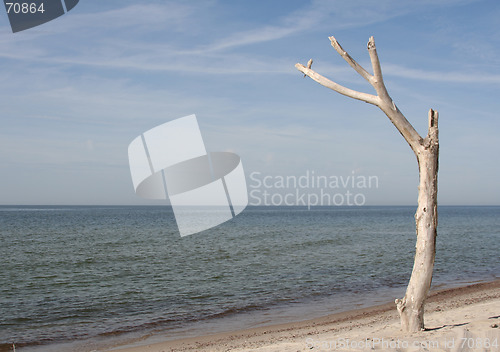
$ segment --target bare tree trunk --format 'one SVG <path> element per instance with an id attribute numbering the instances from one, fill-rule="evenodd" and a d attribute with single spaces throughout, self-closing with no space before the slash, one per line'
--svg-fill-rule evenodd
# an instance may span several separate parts
<path id="1" fill-rule="evenodd" d="M 401 318 L 402 330 L 414 332 L 424 329 L 424 303 L 431 285 L 434 264 L 437 229 L 437 182 L 439 146 L 438 142 L 437 113 L 431 110 L 429 114 L 429 131 L 434 135 L 425 139 L 430 142 L 425 145 L 424 150 L 417 155 L 419 166 L 420 179 L 418 201 L 418 208 L 415 215 L 417 238 L 415 259 L 411 276 L 405 296 L 402 300 L 396 299 L 397 308 Z M 434 122 L 434 115 L 437 120 Z"/>
<path id="2" fill-rule="evenodd" d="M 413 332 L 424 329 L 424 305 L 431 285 L 435 255 L 435 247 L 437 231 L 437 181 L 439 148 L 438 133 L 438 113 L 431 109 L 429 113 L 429 125 L 427 137 L 422 138 L 399 110 L 390 97 L 384 84 L 380 64 L 373 37 L 368 41 L 368 50 L 372 65 L 373 75 L 369 73 L 354 60 L 340 45 L 334 37 L 330 37 L 331 44 L 350 66 L 371 84 L 378 95 L 373 95 L 352 90 L 336 83 L 311 70 L 312 58 L 306 67 L 300 64 L 295 65 L 298 70 L 324 86 L 346 96 L 378 106 L 388 117 L 409 144 L 417 157 L 420 178 L 418 200 L 418 207 L 415 215 L 417 238 L 413 270 L 404 298 L 395 300 L 401 320 L 402 330 Z"/>

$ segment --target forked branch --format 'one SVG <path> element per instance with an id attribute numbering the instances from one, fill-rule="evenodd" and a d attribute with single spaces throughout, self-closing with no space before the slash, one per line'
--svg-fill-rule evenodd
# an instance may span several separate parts
<path id="1" fill-rule="evenodd" d="M 369 73 L 350 56 L 341 46 L 335 38 L 334 36 L 329 37 L 332 47 L 339 53 L 350 66 L 371 84 L 372 84 L 373 80 L 374 77 Z"/>
<path id="2" fill-rule="evenodd" d="M 358 74 L 369 82 L 378 94 L 374 95 L 353 90 L 332 81 L 316 72 L 310 68 L 298 63 L 294 66 L 300 71 L 322 85 L 346 96 L 378 106 L 389 118 L 408 143 L 417 156 L 424 146 L 424 140 L 413 127 L 395 105 L 388 93 L 384 83 L 380 63 L 376 49 L 374 38 L 370 38 L 367 46 L 373 70 L 373 74 L 371 74 L 359 64 L 347 53 L 333 36 L 329 37 L 333 47 Z"/>
<path id="3" fill-rule="evenodd" d="M 353 90 L 343 86 L 337 83 L 332 81 L 311 69 L 306 67 L 299 63 L 294 66 L 300 71 L 322 85 L 348 97 L 366 102 L 378 106 L 377 96 Z"/>

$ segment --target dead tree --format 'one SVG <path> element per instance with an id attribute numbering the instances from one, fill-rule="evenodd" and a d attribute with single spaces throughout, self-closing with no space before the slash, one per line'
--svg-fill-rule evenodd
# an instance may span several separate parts
<path id="1" fill-rule="evenodd" d="M 404 298 L 395 300 L 401 320 L 401 326 L 404 331 L 414 332 L 424 329 L 424 304 L 431 285 L 435 256 L 435 248 L 438 218 L 437 209 L 437 183 L 439 144 L 438 139 L 438 112 L 430 109 L 428 116 L 429 121 L 427 137 L 422 138 L 397 107 L 389 95 L 383 81 L 382 72 L 373 37 L 370 38 L 367 47 L 372 64 L 373 74 L 369 73 L 352 58 L 340 45 L 333 36 L 329 37 L 331 44 L 352 68 L 372 85 L 377 95 L 369 94 L 349 89 L 330 80 L 312 70 L 310 65 L 304 66 L 298 63 L 294 66 L 300 71 L 322 85 L 346 96 L 372 104 L 380 108 L 388 117 L 410 146 L 416 156 L 419 168 L 418 208 L 415 215 L 417 239 L 413 270 L 407 288 Z"/>

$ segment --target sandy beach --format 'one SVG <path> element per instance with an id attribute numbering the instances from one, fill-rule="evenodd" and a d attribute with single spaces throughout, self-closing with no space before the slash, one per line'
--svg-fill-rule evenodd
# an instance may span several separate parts
<path id="1" fill-rule="evenodd" d="M 144 341 L 142 345 L 128 346 L 119 346 L 105 351 L 130 352 L 204 351 L 254 351 L 267 352 L 290 351 L 364 351 L 369 350 L 392 351 L 500 351 L 500 279 L 492 282 L 476 284 L 432 292 L 427 302 L 425 320 L 426 330 L 416 333 L 405 333 L 400 330 L 398 316 L 393 303 L 336 314 L 310 320 L 223 333 L 151 344 Z"/>

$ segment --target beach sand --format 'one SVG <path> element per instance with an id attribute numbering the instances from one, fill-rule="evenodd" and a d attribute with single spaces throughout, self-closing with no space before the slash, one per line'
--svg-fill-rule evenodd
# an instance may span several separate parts
<path id="1" fill-rule="evenodd" d="M 331 315 L 320 318 L 299 322 L 255 328 L 244 330 L 177 340 L 139 346 L 119 346 L 105 351 L 124 352 L 212 351 L 257 351 L 261 352 L 302 351 L 364 351 L 369 350 L 392 351 L 500 351 L 500 279 L 496 281 L 443 290 L 431 293 L 426 305 L 425 322 L 426 330 L 416 333 L 405 333 L 400 330 L 398 314 L 393 303 Z"/>

